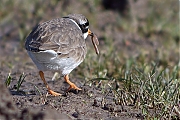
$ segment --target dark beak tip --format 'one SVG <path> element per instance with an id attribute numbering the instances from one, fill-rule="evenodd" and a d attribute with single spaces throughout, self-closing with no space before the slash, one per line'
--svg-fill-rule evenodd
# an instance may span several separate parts
<path id="1" fill-rule="evenodd" d="M 92 33 L 88 34 L 92 37 L 94 37 L 94 34 Z"/>

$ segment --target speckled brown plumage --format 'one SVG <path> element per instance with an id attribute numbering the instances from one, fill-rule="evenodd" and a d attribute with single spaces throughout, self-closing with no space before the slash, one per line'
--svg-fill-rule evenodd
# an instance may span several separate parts
<path id="1" fill-rule="evenodd" d="M 27 38 L 25 44 L 26 50 L 34 52 L 37 52 L 47 50 L 53 50 L 58 53 L 59 57 L 71 57 L 75 59 L 76 60 L 81 60 L 85 58 L 86 52 L 86 46 L 85 41 L 83 37 L 82 31 L 79 29 L 77 29 L 77 26 L 70 20 L 66 18 L 57 18 L 43 23 L 38 25 L 34 29 Z"/>

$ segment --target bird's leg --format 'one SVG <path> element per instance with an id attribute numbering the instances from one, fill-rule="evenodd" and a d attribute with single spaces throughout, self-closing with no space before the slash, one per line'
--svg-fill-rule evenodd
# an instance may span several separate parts
<path id="1" fill-rule="evenodd" d="M 62 94 L 52 91 L 54 90 L 51 90 L 46 81 L 44 77 L 44 73 L 41 71 L 39 71 L 39 74 L 46 87 L 47 88 L 49 93 L 54 96 L 60 96 Z"/>
<path id="2" fill-rule="evenodd" d="M 75 85 L 75 84 L 70 81 L 69 78 L 68 74 L 64 76 L 65 81 L 71 86 L 66 90 L 69 91 L 70 89 L 83 90 L 79 88 Z"/>

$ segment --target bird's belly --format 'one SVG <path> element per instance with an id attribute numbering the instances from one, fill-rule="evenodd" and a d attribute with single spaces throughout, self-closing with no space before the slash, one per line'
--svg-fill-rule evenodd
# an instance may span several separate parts
<path id="1" fill-rule="evenodd" d="M 58 71 L 58 72 L 60 71 L 63 75 L 68 74 L 82 62 L 84 60 L 78 61 L 76 61 L 72 58 L 59 58 L 56 54 L 50 53 L 48 50 L 48 56 L 46 52 L 42 53 L 43 52 L 39 53 L 34 53 L 30 51 L 28 51 L 28 53 L 32 60 L 36 65 L 39 70 L 44 71 Z"/>
<path id="2" fill-rule="evenodd" d="M 66 58 L 68 59 L 55 59 L 48 63 L 43 64 L 43 65 L 46 70 L 55 71 L 61 71 L 63 75 L 68 74 L 82 62 L 82 61 L 79 62 L 75 61 L 71 58 Z"/>

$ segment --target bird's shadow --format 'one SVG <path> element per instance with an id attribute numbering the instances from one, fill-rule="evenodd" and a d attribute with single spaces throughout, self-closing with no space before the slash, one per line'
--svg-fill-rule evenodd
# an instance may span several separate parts
<path id="1" fill-rule="evenodd" d="M 22 90 L 19 90 L 19 91 L 12 89 L 14 90 L 10 89 L 9 90 L 10 94 L 14 96 L 14 95 L 19 96 L 31 96 L 38 95 L 35 91 L 33 92 L 28 92 L 28 93 Z M 70 93 L 77 94 L 81 94 L 81 91 L 76 90 L 72 89 L 73 90 L 69 90 L 68 93 L 65 89 L 64 92 L 63 91 L 62 96 L 67 97 L 69 93 L 70 95 Z"/>
<path id="2" fill-rule="evenodd" d="M 24 96 L 37 95 L 36 93 L 28 93 L 28 95 L 25 91 L 21 90 L 17 91 L 18 90 L 11 90 L 9 89 L 11 95 Z"/>

